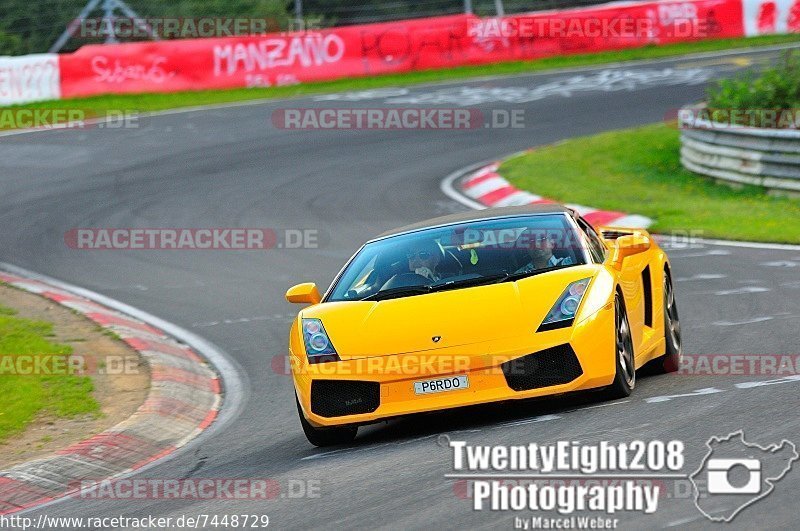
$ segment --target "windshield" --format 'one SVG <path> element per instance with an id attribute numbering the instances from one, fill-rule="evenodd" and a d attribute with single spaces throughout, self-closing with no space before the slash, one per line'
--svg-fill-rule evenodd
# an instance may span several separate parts
<path id="1" fill-rule="evenodd" d="M 566 214 L 546 214 L 477 221 L 428 229 L 386 238 L 365 245 L 343 272 L 326 301 L 378 300 L 423 294 L 446 289 L 456 289 L 497 282 L 509 281 L 544 272 L 585 263 L 583 241 L 576 233 Z"/>

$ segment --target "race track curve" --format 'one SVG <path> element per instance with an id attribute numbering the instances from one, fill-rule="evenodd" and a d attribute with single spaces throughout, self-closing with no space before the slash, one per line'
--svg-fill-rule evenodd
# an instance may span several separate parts
<path id="1" fill-rule="evenodd" d="M 460 168 L 532 146 L 611 129 L 659 121 L 682 104 L 700 99 L 708 79 L 736 71 L 735 62 L 707 57 L 671 60 L 421 87 L 329 101 L 318 97 L 166 114 L 144 119 L 140 129 L 37 132 L 0 138 L 0 260 L 102 293 L 184 327 L 221 347 L 235 361 L 245 396 L 235 418 L 202 442 L 141 475 L 148 478 L 271 478 L 287 493 L 290 481 L 319 479 L 321 496 L 312 500 L 283 497 L 270 501 L 70 500 L 38 510 L 51 516 L 128 515 L 268 514 L 273 528 L 434 528 L 511 526 L 515 513 L 474 512 L 454 481 L 443 478 L 451 469 L 451 451 L 436 444 L 440 433 L 482 444 L 681 438 L 686 444 L 687 469 L 701 461 L 707 438 L 741 429 L 753 443 L 768 444 L 786 438 L 800 443 L 799 380 L 739 388 L 736 384 L 766 377 L 670 376 L 642 378 L 631 400 L 597 405 L 585 397 L 464 410 L 396 421 L 363 429 L 353 446 L 332 451 L 313 448 L 305 441 L 295 412 L 290 378 L 273 370 L 272 358 L 285 353 L 288 325 L 296 308 L 283 300 L 288 285 L 311 280 L 324 288 L 362 242 L 386 229 L 465 208 L 440 192 L 441 179 Z M 798 354 L 797 332 L 800 321 L 800 250 L 706 246 L 671 251 L 687 352 L 693 354 Z M 525 109 L 525 128 L 459 131 L 283 131 L 272 126 L 271 112 L 286 107 L 456 105 L 473 102 L 476 109 Z M 80 251 L 66 247 L 63 234 L 74 227 L 257 227 L 318 229 L 324 234 L 320 249 L 253 251 Z M 800 472 L 793 471 L 771 495 L 737 517 L 731 528 L 794 528 Z M 663 499 L 656 515 L 621 514 L 623 529 L 711 526 L 686 496 Z M 756 63 L 775 54 L 746 53 Z M 658 401 L 647 398 L 687 395 Z"/>

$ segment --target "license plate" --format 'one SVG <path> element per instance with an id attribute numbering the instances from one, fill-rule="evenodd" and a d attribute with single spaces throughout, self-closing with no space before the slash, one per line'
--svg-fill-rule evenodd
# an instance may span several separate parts
<path id="1" fill-rule="evenodd" d="M 416 394 L 428 394 L 458 390 L 467 389 L 469 386 L 468 376 L 464 375 L 414 382 L 414 389 Z"/>

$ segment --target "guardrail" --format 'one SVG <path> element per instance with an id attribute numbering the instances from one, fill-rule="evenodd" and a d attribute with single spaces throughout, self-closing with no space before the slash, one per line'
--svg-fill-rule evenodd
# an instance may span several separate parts
<path id="1" fill-rule="evenodd" d="M 768 189 L 770 193 L 794 195 L 800 195 L 800 130 L 769 129 L 717 124 L 707 120 L 678 118 L 681 131 L 681 163 L 687 170 L 711 177 L 720 182 L 736 185 L 755 185 Z"/>

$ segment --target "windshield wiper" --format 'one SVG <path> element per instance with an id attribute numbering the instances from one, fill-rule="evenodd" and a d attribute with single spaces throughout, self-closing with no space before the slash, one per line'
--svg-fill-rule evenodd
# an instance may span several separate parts
<path id="1" fill-rule="evenodd" d="M 572 266 L 576 264 L 553 266 L 528 272 L 514 273 L 505 272 L 487 276 L 483 276 L 460 280 L 448 281 L 432 285 L 422 285 L 408 286 L 385 289 L 364 298 L 360 301 L 377 301 L 408 296 L 417 295 L 440 291 L 443 291 L 487 284 L 498 283 L 519 280 L 519 279 Z"/>
<path id="2" fill-rule="evenodd" d="M 441 291 L 479 285 L 488 284 L 504 281 L 508 278 L 509 274 L 505 272 L 498 274 L 485 276 L 481 276 L 467 279 L 449 281 L 430 286 L 430 291 Z"/>
<path id="3" fill-rule="evenodd" d="M 432 285 L 422 285 L 408 286 L 385 289 L 364 298 L 360 301 L 376 301 L 407 296 L 416 295 L 480 285 L 494 283 L 505 280 L 510 274 L 504 273 L 481 277 L 477 277 L 459 280 L 447 281 Z"/>
<path id="4" fill-rule="evenodd" d="M 531 271 L 508 274 L 507 278 L 500 281 L 501 282 L 506 282 L 515 281 L 524 278 L 565 268 L 572 267 L 577 264 L 571 264 L 567 265 L 558 265 L 545 268 L 541 269 L 536 269 Z"/>
<path id="5" fill-rule="evenodd" d="M 412 286 L 407 286 L 392 288 L 381 290 L 360 300 L 363 301 L 378 301 L 387 299 L 396 298 L 412 295 L 417 295 L 431 292 L 431 287 L 426 285 L 416 285 Z"/>

